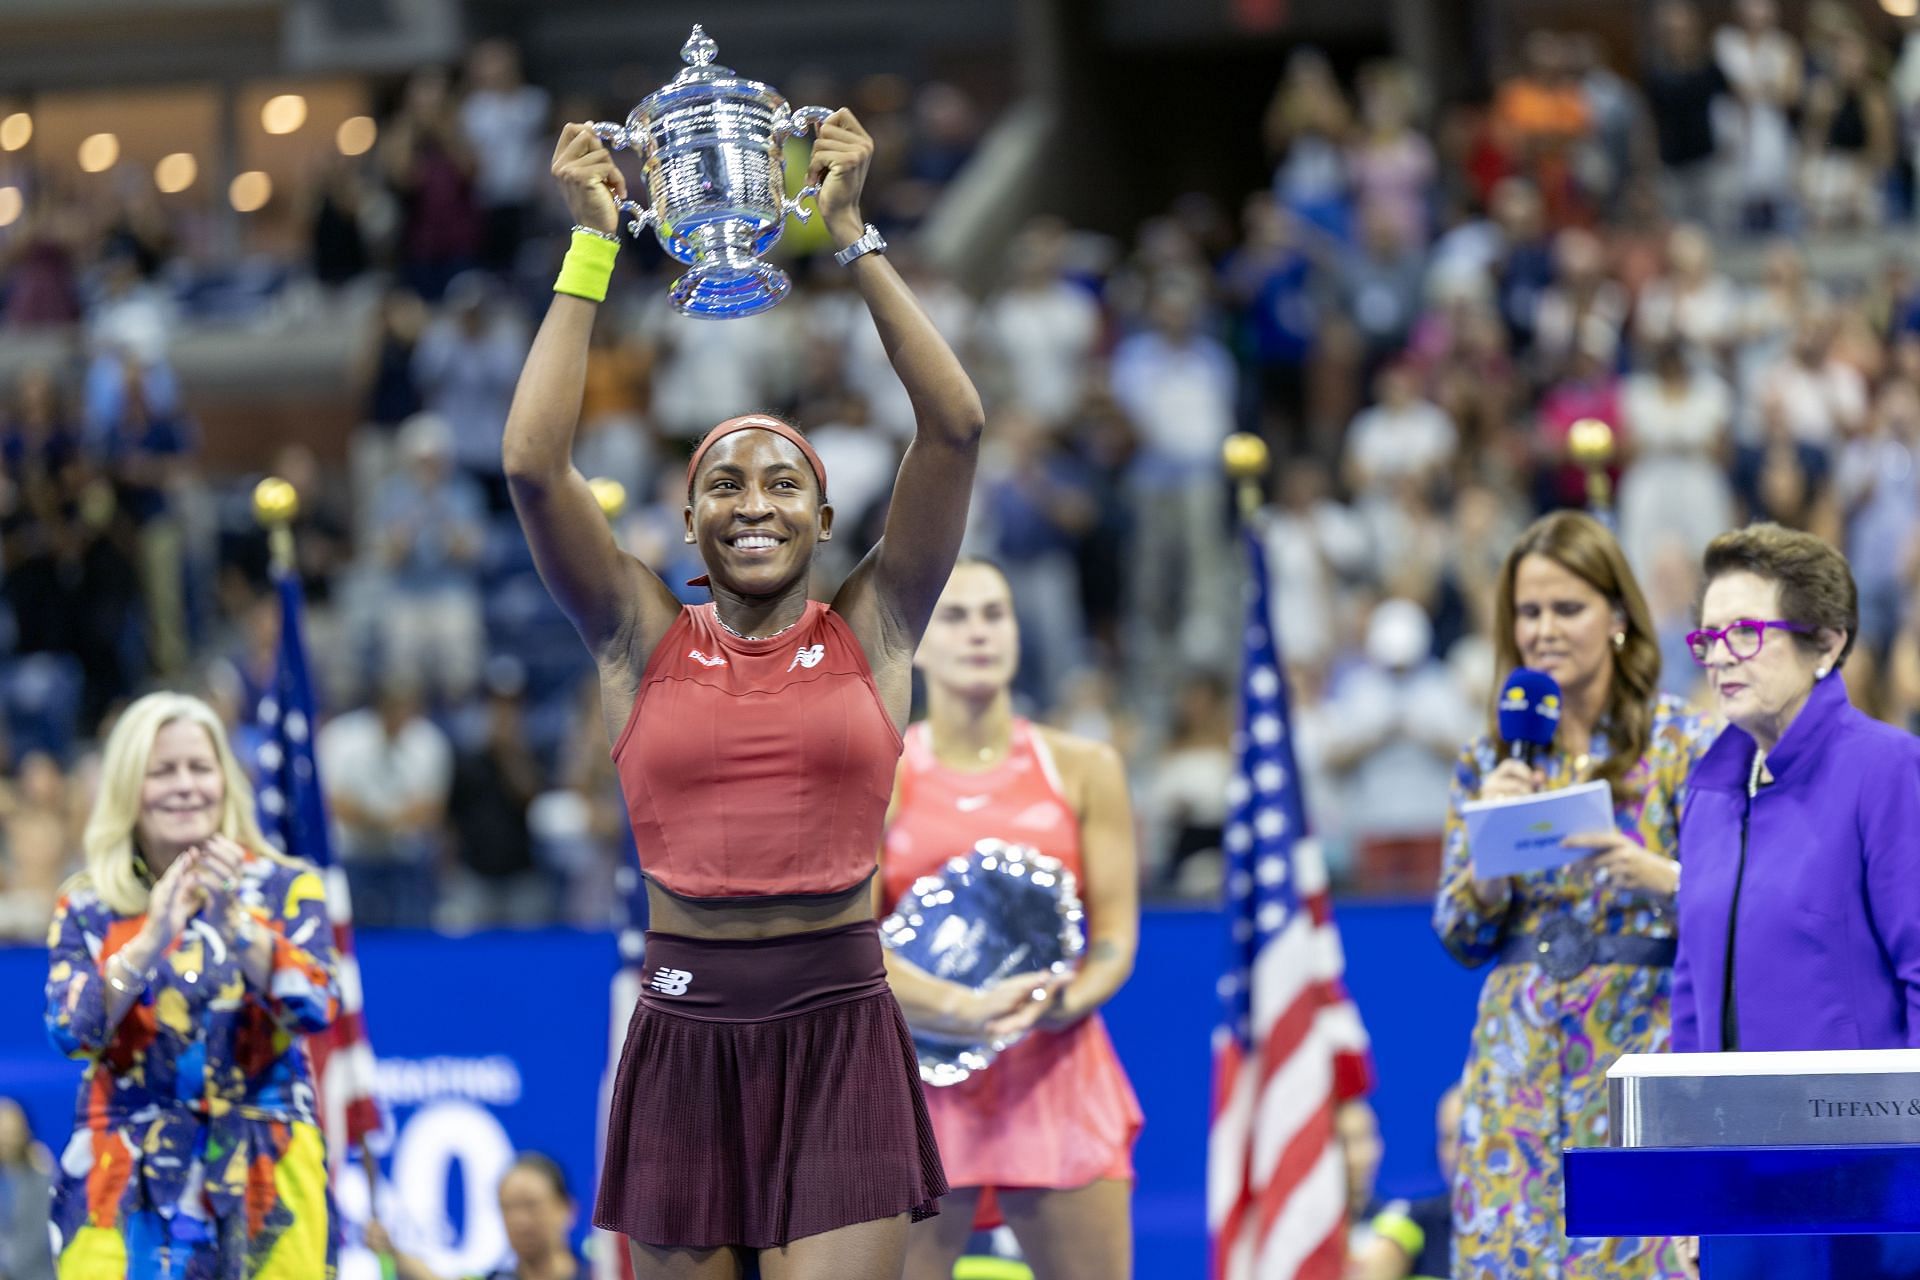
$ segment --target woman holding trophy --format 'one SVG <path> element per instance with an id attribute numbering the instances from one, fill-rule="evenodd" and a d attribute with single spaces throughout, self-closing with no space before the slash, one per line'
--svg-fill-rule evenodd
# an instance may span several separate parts
<path id="1" fill-rule="evenodd" d="M 960 364 L 886 259 L 857 207 L 873 144 L 853 115 L 841 110 L 820 123 L 808 177 L 819 185 L 818 207 L 915 408 L 918 431 L 901 464 L 885 535 L 827 606 L 807 598 L 815 546 L 834 532 L 826 476 L 815 452 L 788 422 L 758 414 L 718 424 L 688 465 L 685 538 L 701 552 L 714 602 L 684 609 L 653 571 L 618 547 L 571 453 L 594 314 L 611 274 L 625 180 L 595 128 L 565 126 L 551 165 L 577 224 L 551 307 L 530 351 L 507 423 L 503 459 L 514 502 L 544 581 L 596 658 L 609 737 L 647 878 L 651 914 L 642 984 L 614 1087 L 595 1223 L 628 1236 L 637 1276 L 732 1280 L 754 1255 L 768 1280 L 893 1280 L 903 1268 L 910 1219 L 931 1215 L 945 1189 L 908 1030 L 887 984 L 869 885 L 909 704 L 912 656 L 959 550 L 983 424 L 981 402 Z"/>
<path id="2" fill-rule="evenodd" d="M 943 1215 L 911 1232 L 907 1280 L 946 1280 L 975 1226 L 1010 1225 L 1035 1273 L 1051 1280 L 1110 1280 L 1131 1275 L 1131 1152 L 1143 1115 L 1097 1011 L 1131 975 L 1138 935 L 1137 873 L 1131 812 L 1121 758 L 1105 744 L 1045 729 L 1014 715 L 1010 693 L 1020 645 L 1008 582 L 992 564 L 966 559 L 953 571 L 913 662 L 926 681 L 928 717 L 908 730 L 880 863 L 883 910 L 891 910 L 919 879 L 988 838 L 1024 845 L 1063 864 L 1076 878 L 1088 917 L 1089 949 L 1070 982 L 1042 987 L 1048 998 L 1036 1002 L 1030 974 L 979 991 L 933 976 L 890 951 L 887 961 L 892 984 L 910 1023 L 940 1033 L 994 1041 L 1025 1033 L 986 1068 L 951 1086 L 928 1089 L 928 1103 L 952 1190 Z"/>

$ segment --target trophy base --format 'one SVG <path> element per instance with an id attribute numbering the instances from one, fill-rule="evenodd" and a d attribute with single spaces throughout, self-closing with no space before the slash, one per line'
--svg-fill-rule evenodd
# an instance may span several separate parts
<path id="1" fill-rule="evenodd" d="M 682 314 L 702 318 L 724 319 L 753 315 L 767 310 L 779 303 L 791 290 L 791 280 L 783 270 L 768 263 L 756 263 L 744 270 L 730 266 L 696 266 L 674 281 L 670 288 L 670 304 Z"/>

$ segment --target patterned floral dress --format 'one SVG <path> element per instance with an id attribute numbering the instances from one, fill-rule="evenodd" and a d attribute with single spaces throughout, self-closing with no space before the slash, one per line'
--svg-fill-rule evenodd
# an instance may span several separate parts
<path id="1" fill-rule="evenodd" d="M 1562 981 L 1532 963 L 1501 963 L 1492 968 L 1482 989 L 1464 1077 L 1464 1105 L 1454 1193 L 1454 1280 L 1628 1280 L 1685 1274 L 1670 1241 L 1627 1238 L 1569 1240 L 1564 1233 L 1561 1150 L 1568 1146 L 1606 1145 L 1609 1130 L 1605 1074 L 1620 1053 L 1666 1051 L 1670 1035 L 1670 967 L 1595 964 Z M 1463 750 L 1451 789 L 1445 836 L 1445 859 L 1433 924 L 1443 944 L 1466 966 L 1496 961 L 1506 939 L 1535 933 L 1562 916 L 1590 933 L 1672 938 L 1676 927 L 1671 901 L 1597 882 L 1590 862 L 1520 876 L 1506 905 L 1484 913 L 1470 891 L 1470 857 L 1460 805 L 1474 798 L 1501 758 L 1493 739 L 1482 737 Z M 1618 830 L 1651 851 L 1673 857 L 1687 774 L 1713 733 L 1676 700 L 1662 697 L 1656 706 L 1649 749 L 1625 780 L 1629 802 L 1615 806 Z M 1573 759 L 1560 752 L 1543 765 L 1551 788 L 1580 782 Z M 1593 762 L 1607 758 L 1604 722 L 1589 746 Z"/>
<path id="2" fill-rule="evenodd" d="M 334 1275 L 336 1235 L 304 1035 L 328 1027 L 338 1009 L 333 942 L 320 877 L 311 869 L 250 856 L 235 894 L 272 940 L 272 970 L 267 991 L 251 987 L 238 958 L 218 931 L 196 919 L 156 963 L 152 982 L 114 1028 L 106 1027 L 105 961 L 139 933 L 145 915 L 120 915 L 82 881 L 60 898 L 51 929 L 46 1021 L 55 1046 L 86 1063 L 72 1137 L 60 1159 L 52 1215 L 58 1234 L 60 1280 L 323 1280 Z"/>

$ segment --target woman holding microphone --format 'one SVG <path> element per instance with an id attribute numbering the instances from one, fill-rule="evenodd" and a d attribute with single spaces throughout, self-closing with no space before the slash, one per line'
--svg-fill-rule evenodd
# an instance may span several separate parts
<path id="1" fill-rule="evenodd" d="M 1605 1143 L 1607 1122 L 1605 1073 L 1617 1055 L 1665 1048 L 1674 935 L 1672 899 L 1679 878 L 1672 856 L 1686 775 L 1703 742 L 1702 726 L 1674 700 L 1656 694 L 1660 655 L 1647 607 L 1614 536 L 1585 513 L 1557 512 L 1533 524 L 1508 553 L 1497 587 L 1495 642 L 1501 670 L 1525 666 L 1551 675 L 1561 688 L 1562 711 L 1552 752 L 1531 767 L 1511 757 L 1493 715 L 1489 733 L 1464 749 L 1451 793 L 1434 927 L 1444 945 L 1466 966 L 1494 965 L 1483 988 L 1464 1076 L 1464 1103 L 1454 1195 L 1455 1280 L 1615 1280 L 1682 1273 L 1676 1250 L 1662 1239 L 1567 1239 L 1562 1226 L 1561 1149 Z M 1612 790 L 1616 828 L 1569 839 L 1591 854 L 1554 870 L 1497 879 L 1477 874 L 1461 806 L 1471 800 L 1509 799 L 1589 781 L 1605 781 Z"/>
<path id="2" fill-rule="evenodd" d="M 1858 633 L 1857 588 L 1844 557 L 1816 536 L 1763 523 L 1721 535 L 1705 551 L 1700 628 L 1688 637 L 1693 657 L 1705 668 L 1729 726 L 1694 771 L 1678 837 L 1687 873 L 1679 901 L 1681 943 L 1674 973 L 1673 1049 L 1684 1052 L 1906 1048 L 1920 1046 L 1920 882 L 1913 850 L 1920 831 L 1920 740 L 1852 707 L 1839 672 Z M 1859 1278 L 1920 1275 L 1920 1252 L 1908 1237 L 1834 1239 L 1833 1274 Z M 1765 1263 L 1743 1266 L 1715 1252 L 1714 1275 L 1759 1276 L 1789 1264 L 1774 1241 Z M 1825 1251 L 1827 1240 L 1792 1245 Z"/>

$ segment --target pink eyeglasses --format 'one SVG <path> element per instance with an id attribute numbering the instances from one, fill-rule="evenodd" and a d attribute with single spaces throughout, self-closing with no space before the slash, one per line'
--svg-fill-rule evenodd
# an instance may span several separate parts
<path id="1" fill-rule="evenodd" d="M 1772 629 L 1795 633 L 1810 633 L 1816 629 L 1806 624 L 1783 620 L 1738 619 L 1722 629 L 1700 629 L 1687 634 L 1686 641 L 1692 656 L 1698 665 L 1707 665 L 1716 642 L 1724 641 L 1734 661 L 1747 661 L 1760 653 L 1766 631 Z"/>

